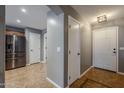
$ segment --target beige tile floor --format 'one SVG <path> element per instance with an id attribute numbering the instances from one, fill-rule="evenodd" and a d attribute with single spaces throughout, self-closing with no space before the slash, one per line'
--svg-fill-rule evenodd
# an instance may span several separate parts
<path id="1" fill-rule="evenodd" d="M 15 70 L 10 70 L 5 72 L 5 87 L 8 88 L 52 88 L 55 86 L 53 85 L 48 81 L 46 79 L 47 74 L 46 71 L 47 73 L 46 68 L 46 64 L 37 63 L 39 64 L 35 64 L 20 68 L 14 69 Z"/>

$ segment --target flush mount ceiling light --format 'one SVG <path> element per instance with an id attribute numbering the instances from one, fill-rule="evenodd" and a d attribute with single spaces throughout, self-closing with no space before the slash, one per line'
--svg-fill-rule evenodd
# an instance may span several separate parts
<path id="1" fill-rule="evenodd" d="M 56 21 L 55 20 L 51 18 L 50 20 L 49 18 L 49 22 L 53 25 L 56 25 Z"/>
<path id="2" fill-rule="evenodd" d="M 108 21 L 107 20 L 107 16 L 106 15 L 102 15 L 102 16 L 97 17 L 97 22 L 100 23 Z"/>
<path id="3" fill-rule="evenodd" d="M 17 23 L 21 23 L 21 20 L 17 19 L 16 21 Z"/>
<path id="4" fill-rule="evenodd" d="M 24 8 L 23 8 L 20 10 L 24 13 L 26 13 L 26 9 Z"/>

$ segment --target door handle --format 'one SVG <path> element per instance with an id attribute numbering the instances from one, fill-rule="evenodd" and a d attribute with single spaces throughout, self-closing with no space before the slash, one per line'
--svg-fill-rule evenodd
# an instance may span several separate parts
<path id="1" fill-rule="evenodd" d="M 81 53 L 77 53 L 78 57 L 80 54 Z"/>

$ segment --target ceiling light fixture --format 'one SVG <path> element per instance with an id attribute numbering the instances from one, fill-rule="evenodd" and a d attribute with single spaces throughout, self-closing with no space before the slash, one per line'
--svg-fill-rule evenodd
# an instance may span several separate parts
<path id="1" fill-rule="evenodd" d="M 56 23 L 56 21 L 55 20 L 51 18 L 50 20 L 49 18 L 49 22 L 53 25 L 57 24 Z"/>
<path id="2" fill-rule="evenodd" d="M 107 16 L 106 15 L 102 15 L 102 16 L 97 17 L 97 22 L 100 23 L 108 21 L 107 20 Z"/>
<path id="3" fill-rule="evenodd" d="M 24 13 L 26 13 L 26 9 L 24 8 L 23 8 L 20 10 Z"/>
<path id="4" fill-rule="evenodd" d="M 17 23 L 21 23 L 21 20 L 17 19 L 16 21 Z"/>

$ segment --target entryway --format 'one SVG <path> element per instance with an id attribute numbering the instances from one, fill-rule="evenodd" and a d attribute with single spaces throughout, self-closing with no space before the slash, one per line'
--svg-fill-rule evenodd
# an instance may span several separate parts
<path id="1" fill-rule="evenodd" d="M 118 61 L 118 56 L 117 58 L 118 52 L 118 47 L 117 49 L 118 45 L 117 47 L 118 39 L 117 37 L 118 33 L 118 27 L 105 27 L 107 28 L 98 29 L 93 31 L 93 66 L 96 67 L 112 71 L 116 71 L 115 72 L 117 71 Z"/>
<path id="2" fill-rule="evenodd" d="M 68 22 L 69 26 L 68 37 L 68 84 L 69 85 L 79 78 L 80 76 L 80 26 L 79 22 L 70 16 L 67 18 L 69 18 L 68 20 L 69 24 Z"/>
<path id="3" fill-rule="evenodd" d="M 74 82 L 74 83 L 69 86 L 72 88 L 123 88 L 124 86 L 124 75 L 121 75 L 112 71 L 105 70 L 97 68 L 91 68 L 86 74 L 79 79 Z"/>

